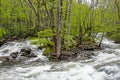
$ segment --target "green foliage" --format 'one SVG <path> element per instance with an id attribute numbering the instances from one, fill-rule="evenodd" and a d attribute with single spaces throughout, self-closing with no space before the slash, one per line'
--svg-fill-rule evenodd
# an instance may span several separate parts
<path id="1" fill-rule="evenodd" d="M 35 44 L 41 47 L 46 47 L 45 54 L 45 55 L 49 55 L 46 53 L 50 53 L 52 49 L 50 48 L 56 48 L 55 42 L 56 43 L 57 42 L 55 39 L 57 35 L 57 31 L 58 23 L 56 15 L 58 15 L 58 13 L 57 8 L 58 4 L 56 0 L 38 0 L 39 2 L 36 0 L 32 0 L 32 2 L 34 9 L 30 7 L 29 1 L 19 0 L 1 0 L 1 14 L 2 22 L 1 20 L 2 28 L 0 28 L 0 38 L 10 38 L 14 36 L 17 37 L 23 37 L 21 38 L 28 37 L 36 37 L 30 39 L 32 44 Z M 100 1 L 100 0 L 98 2 L 98 6 L 93 7 L 95 8 L 90 8 L 91 6 L 86 5 L 88 4 L 81 3 L 77 3 L 77 2 L 73 0 L 72 3 L 72 9 L 70 12 L 70 0 L 62 0 L 63 3 L 61 8 L 62 10 L 62 20 L 61 39 L 64 39 L 62 47 L 63 48 L 67 50 L 68 49 L 74 48 L 78 43 L 78 38 L 82 37 L 81 38 L 82 43 L 83 45 L 87 45 L 96 44 L 92 35 L 99 33 L 106 33 L 110 34 L 108 36 L 118 42 L 120 42 L 120 29 L 119 31 L 120 25 L 120 20 L 118 15 L 118 11 L 114 2 L 114 0 L 108 2 L 108 3 L 104 0 Z M 68 21 L 69 17 L 71 18 L 70 22 Z M 67 29 L 69 29 L 68 27 L 70 26 L 70 30 Z M 70 13 L 71 11 L 71 15 L 69 15 Z M 120 8 L 120 5 L 118 5 L 119 6 Z"/>
<path id="2" fill-rule="evenodd" d="M 114 42 L 120 43 L 120 28 L 116 28 L 116 30 L 113 30 L 107 33 L 107 36 L 111 39 L 116 41 Z"/>
<path id="3" fill-rule="evenodd" d="M 47 29 L 43 31 L 39 31 L 37 35 L 39 37 L 37 38 L 32 38 L 31 41 L 32 39 L 32 44 L 35 44 L 41 46 L 48 46 L 46 47 L 50 46 L 54 46 L 54 42 L 51 40 L 51 36 L 52 37 L 56 34 L 53 34 L 52 30 L 48 29 Z"/>
<path id="4" fill-rule="evenodd" d="M 50 40 L 46 38 L 30 38 L 31 44 L 32 44 L 44 47 L 49 46 L 54 46 L 54 45 L 53 41 Z"/>
<path id="5" fill-rule="evenodd" d="M 57 34 L 53 34 L 53 31 L 49 29 L 47 29 L 43 31 L 39 31 L 38 33 L 38 37 L 41 38 L 46 38 L 51 37 L 56 35 Z"/>
<path id="6" fill-rule="evenodd" d="M 84 37 L 83 40 L 82 44 L 85 45 L 96 45 L 96 43 L 94 39 L 95 38 L 89 37 Z"/>
<path id="7" fill-rule="evenodd" d="M 2 28 L 0 28 L 0 38 L 4 37 L 2 36 L 6 34 L 6 31 Z"/>
<path id="8" fill-rule="evenodd" d="M 77 44 L 75 40 L 74 39 L 73 40 L 74 36 L 70 35 L 71 36 L 65 35 L 64 46 L 63 44 L 64 49 L 65 49 L 69 50 L 72 46 L 72 48 L 75 47 L 76 43 Z"/>
<path id="9" fill-rule="evenodd" d="M 44 51 L 43 50 L 43 55 L 47 56 L 48 57 L 51 55 L 49 54 L 53 52 L 53 51 L 50 47 L 46 47 Z"/>

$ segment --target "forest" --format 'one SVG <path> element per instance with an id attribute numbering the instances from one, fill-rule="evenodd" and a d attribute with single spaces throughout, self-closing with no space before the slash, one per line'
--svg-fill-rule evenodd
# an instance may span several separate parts
<path id="1" fill-rule="evenodd" d="M 35 44 L 36 45 L 40 47 L 38 48 L 46 48 L 45 52 L 44 50 L 44 55 L 53 55 L 50 53 L 54 53 L 54 55 L 58 58 L 64 51 L 68 51 L 68 52 L 74 49 L 91 50 L 93 50 L 99 47 L 100 47 L 103 37 L 105 36 L 112 40 L 113 40 L 117 43 L 120 43 L 120 0 L 90 0 L 92 1 L 84 0 L 11 0 L 1 0 L 0 5 L 1 5 L 0 9 L 1 13 L 1 17 L 0 38 L 0 42 L 1 46 L 4 42 L 15 40 L 17 40 L 26 39 L 31 40 L 31 44 Z M 96 39 L 98 33 L 102 33 L 102 35 L 97 44 L 95 40 Z"/>

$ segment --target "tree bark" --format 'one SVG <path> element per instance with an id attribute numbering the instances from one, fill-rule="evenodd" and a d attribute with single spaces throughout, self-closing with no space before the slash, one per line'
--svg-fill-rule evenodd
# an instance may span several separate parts
<path id="1" fill-rule="evenodd" d="M 115 2 L 117 9 L 118 17 L 120 20 L 120 8 L 119 4 L 120 2 L 117 0 L 115 0 Z"/>
<path id="2" fill-rule="evenodd" d="M 57 14 L 57 40 L 56 51 L 56 55 L 59 59 L 59 57 L 61 53 L 61 34 L 62 20 L 62 0 L 58 0 Z"/>
<path id="3" fill-rule="evenodd" d="M 71 16 L 72 4 L 72 0 L 70 0 L 69 8 L 68 21 L 68 36 L 70 36 L 71 24 Z M 68 43 L 69 45 L 70 41 L 68 38 Z"/>

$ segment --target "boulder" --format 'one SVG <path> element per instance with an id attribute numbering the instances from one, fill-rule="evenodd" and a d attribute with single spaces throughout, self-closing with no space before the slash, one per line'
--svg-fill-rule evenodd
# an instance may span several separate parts
<path id="1" fill-rule="evenodd" d="M 36 57 L 38 56 L 34 53 L 33 53 L 31 49 L 27 47 L 23 48 L 22 47 L 20 54 L 21 56 L 30 57 Z"/>
<path id="2" fill-rule="evenodd" d="M 26 47 L 25 47 L 21 49 L 21 52 L 24 52 L 28 54 L 31 53 L 32 50 L 30 48 Z"/>

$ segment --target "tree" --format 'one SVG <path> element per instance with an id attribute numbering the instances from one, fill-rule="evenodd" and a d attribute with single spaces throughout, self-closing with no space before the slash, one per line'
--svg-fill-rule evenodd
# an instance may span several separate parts
<path id="1" fill-rule="evenodd" d="M 59 57 L 61 53 L 61 35 L 62 21 L 62 0 L 58 0 L 57 4 L 58 2 L 57 11 L 57 38 L 56 45 L 57 43 L 56 48 L 56 54 L 58 58 L 59 58 Z"/>
<path id="2" fill-rule="evenodd" d="M 117 11 L 118 17 L 120 20 L 120 1 L 119 0 L 115 0 L 115 4 L 117 8 Z"/>

